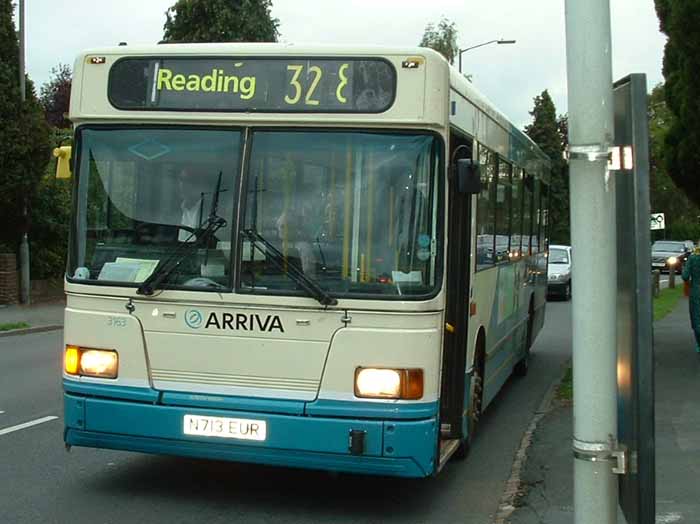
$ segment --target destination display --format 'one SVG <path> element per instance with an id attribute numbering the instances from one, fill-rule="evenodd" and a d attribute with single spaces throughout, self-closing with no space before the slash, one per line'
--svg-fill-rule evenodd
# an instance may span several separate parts
<path id="1" fill-rule="evenodd" d="M 318 59 L 210 57 L 202 58 L 179 57 L 161 58 L 126 58 L 118 60 L 112 67 L 109 74 L 108 95 L 111 104 L 118 109 L 126 110 L 257 112 L 343 112 L 376 113 L 385 111 L 393 104 L 396 88 L 396 74 L 392 65 L 383 59 L 358 59 L 348 58 Z"/>

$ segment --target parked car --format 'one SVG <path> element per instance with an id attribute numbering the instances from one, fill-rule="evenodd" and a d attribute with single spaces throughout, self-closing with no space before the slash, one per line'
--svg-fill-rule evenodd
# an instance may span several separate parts
<path id="1" fill-rule="evenodd" d="M 552 296 L 556 295 L 568 301 L 571 298 L 572 292 L 571 263 L 572 247 L 563 245 L 551 245 L 549 249 L 548 262 L 548 295 Z"/>
<path id="2" fill-rule="evenodd" d="M 662 271 L 669 271 L 672 267 L 677 274 L 681 272 L 684 264 L 691 252 L 685 241 L 676 241 L 658 240 L 652 246 L 651 255 L 652 269 L 658 269 Z"/>

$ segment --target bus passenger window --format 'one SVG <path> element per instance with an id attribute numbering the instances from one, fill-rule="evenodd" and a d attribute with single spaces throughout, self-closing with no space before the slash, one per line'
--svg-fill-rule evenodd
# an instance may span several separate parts
<path id="1" fill-rule="evenodd" d="M 512 203 L 511 164 L 499 159 L 498 164 L 498 183 L 496 193 L 496 217 L 497 221 L 496 226 L 495 255 L 496 262 L 509 261 L 510 249 L 511 215 Z"/>
<path id="2" fill-rule="evenodd" d="M 495 263 L 494 245 L 495 241 L 495 220 L 496 204 L 495 200 L 496 184 L 496 155 L 481 145 L 479 151 L 479 162 L 481 166 L 481 178 L 482 190 L 477 199 L 477 225 L 476 248 L 476 271 L 489 267 Z"/>
<path id="3" fill-rule="evenodd" d="M 521 243 L 523 224 L 523 172 L 521 168 L 513 167 L 512 186 L 512 224 L 510 238 L 510 249 L 512 258 L 516 259 L 520 257 L 522 253 Z"/>
<path id="4" fill-rule="evenodd" d="M 540 239 L 541 217 L 541 193 L 542 185 L 540 179 L 534 179 L 533 210 L 531 239 L 532 253 L 535 254 L 541 252 Z"/>
<path id="5" fill-rule="evenodd" d="M 522 219 L 523 223 L 522 230 L 522 253 L 527 256 L 532 253 L 531 238 L 533 227 L 533 200 L 534 178 L 525 172 L 523 187 L 523 214 Z"/>

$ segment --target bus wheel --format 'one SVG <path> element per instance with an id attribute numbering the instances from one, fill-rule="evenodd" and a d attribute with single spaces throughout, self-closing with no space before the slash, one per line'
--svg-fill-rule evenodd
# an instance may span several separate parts
<path id="1" fill-rule="evenodd" d="M 468 417 L 468 438 L 471 440 L 477 429 L 482 412 L 482 407 L 484 383 L 484 365 L 483 352 L 480 351 L 477 355 L 477 359 L 472 376 L 470 384 L 470 403 L 467 415 Z"/>
<path id="2" fill-rule="evenodd" d="M 460 460 L 465 459 L 469 452 L 471 442 L 475 434 L 482 411 L 483 389 L 483 360 L 481 351 L 479 351 L 470 384 L 469 407 L 467 414 L 467 429 L 468 433 L 465 439 L 460 443 L 458 448 L 453 455 L 453 459 Z"/>
<path id="3" fill-rule="evenodd" d="M 534 313 L 532 303 L 530 305 L 527 323 L 527 331 L 525 345 L 526 343 L 525 353 L 521 360 L 516 364 L 513 370 L 514 375 L 520 377 L 526 376 L 529 370 L 529 363 L 531 350 L 534 319 Z"/>

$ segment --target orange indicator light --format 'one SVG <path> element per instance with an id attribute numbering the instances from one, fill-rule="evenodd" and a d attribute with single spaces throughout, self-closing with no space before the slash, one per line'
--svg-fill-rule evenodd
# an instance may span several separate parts
<path id="1" fill-rule="evenodd" d="M 65 352 L 64 363 L 64 368 L 67 374 L 77 375 L 79 371 L 80 352 L 78 347 L 72 346 L 66 346 Z"/>

